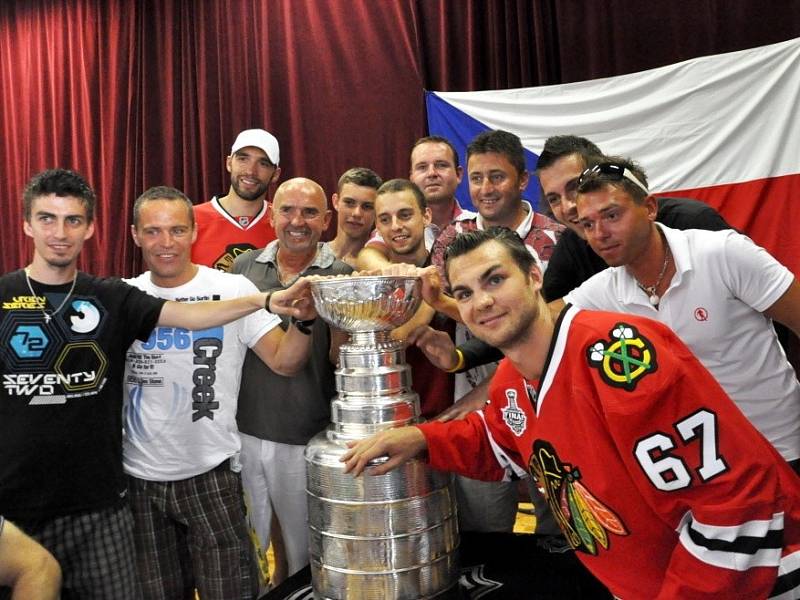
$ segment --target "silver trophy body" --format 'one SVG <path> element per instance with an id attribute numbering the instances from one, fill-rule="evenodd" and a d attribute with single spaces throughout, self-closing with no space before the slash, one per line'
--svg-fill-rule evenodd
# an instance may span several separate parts
<path id="1" fill-rule="evenodd" d="M 350 441 L 363 439 L 381 430 L 419 422 L 419 398 L 411 389 L 411 377 L 402 344 L 390 339 L 390 331 L 412 317 L 421 302 L 421 284 L 417 277 L 344 277 L 313 282 L 312 293 L 318 313 L 328 323 L 351 334 L 349 342 L 341 347 L 339 366 L 336 372 L 337 397 L 332 401 L 332 425 L 308 443 L 306 452 L 312 582 L 316 599 L 411 600 L 436 597 L 453 591 L 458 581 L 458 531 L 451 475 L 430 469 L 424 462 L 415 459 L 381 477 L 370 475 L 369 468 L 359 478 L 343 472 L 344 467 L 340 460 Z"/>

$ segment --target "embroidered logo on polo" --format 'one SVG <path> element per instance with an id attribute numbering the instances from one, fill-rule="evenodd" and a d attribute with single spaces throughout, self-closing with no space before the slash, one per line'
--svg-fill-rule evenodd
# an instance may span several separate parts
<path id="1" fill-rule="evenodd" d="M 517 401 L 517 391 L 513 388 L 505 390 L 507 402 L 507 406 L 501 409 L 502 417 L 504 421 L 511 431 L 518 437 L 525 431 L 527 418 L 525 414 L 519 407 Z"/>
<path id="2" fill-rule="evenodd" d="M 656 352 L 652 343 L 633 326 L 623 323 L 617 323 L 609 334 L 610 340 L 599 340 L 587 348 L 587 356 L 590 367 L 597 368 L 602 379 L 611 386 L 624 389 L 632 392 L 643 377 L 656 371 L 657 367 Z"/>
<path id="3" fill-rule="evenodd" d="M 574 550 L 597 556 L 601 547 L 607 550 L 612 542 L 609 533 L 619 536 L 628 536 L 629 532 L 621 520 L 613 511 L 594 496 L 582 482 L 582 473 L 578 467 L 561 461 L 556 451 L 550 443 L 542 440 L 535 440 L 528 466 L 531 474 L 544 494 L 555 519 L 559 524 L 568 542 Z"/>

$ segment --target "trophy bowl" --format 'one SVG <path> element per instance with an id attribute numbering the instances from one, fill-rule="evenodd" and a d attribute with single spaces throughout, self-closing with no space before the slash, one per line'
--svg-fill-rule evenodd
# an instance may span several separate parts
<path id="1" fill-rule="evenodd" d="M 332 326 L 351 333 L 388 331 L 405 323 L 414 315 L 422 300 L 421 290 L 422 286 L 421 279 L 417 277 L 393 276 L 349 276 L 326 279 L 321 279 L 311 282 L 311 291 L 318 314 Z"/>

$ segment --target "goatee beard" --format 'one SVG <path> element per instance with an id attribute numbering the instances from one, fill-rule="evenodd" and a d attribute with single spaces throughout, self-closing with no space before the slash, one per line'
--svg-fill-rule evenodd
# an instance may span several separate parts
<path id="1" fill-rule="evenodd" d="M 268 186 L 258 186 L 255 191 L 250 193 L 242 191 L 236 181 L 232 180 L 231 185 L 238 197 L 244 200 L 249 201 L 255 201 L 260 199 L 265 196 Z"/>

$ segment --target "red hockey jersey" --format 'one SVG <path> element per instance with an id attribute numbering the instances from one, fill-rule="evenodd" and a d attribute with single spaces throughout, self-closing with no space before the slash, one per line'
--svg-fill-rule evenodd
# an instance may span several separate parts
<path id="1" fill-rule="evenodd" d="M 198 233 L 197 238 L 192 247 L 192 262 L 229 272 L 236 257 L 250 249 L 264 248 L 268 243 L 275 239 L 276 235 L 268 217 L 268 206 L 265 201 L 261 211 L 255 217 L 238 217 L 230 215 L 219 203 L 215 196 L 211 201 L 194 206 L 195 221 Z"/>
<path id="2" fill-rule="evenodd" d="M 511 471 L 520 475 L 530 471 L 545 494 L 556 519 L 580 559 L 617 597 L 651 599 L 800 597 L 800 479 L 730 400 L 716 381 L 671 330 L 657 322 L 634 316 L 566 308 L 556 328 L 548 360 L 539 382 L 527 382 L 507 359 L 502 361 L 490 385 L 490 405 L 462 421 L 420 425 L 427 439 L 431 466 L 483 479 L 501 479 Z"/>

